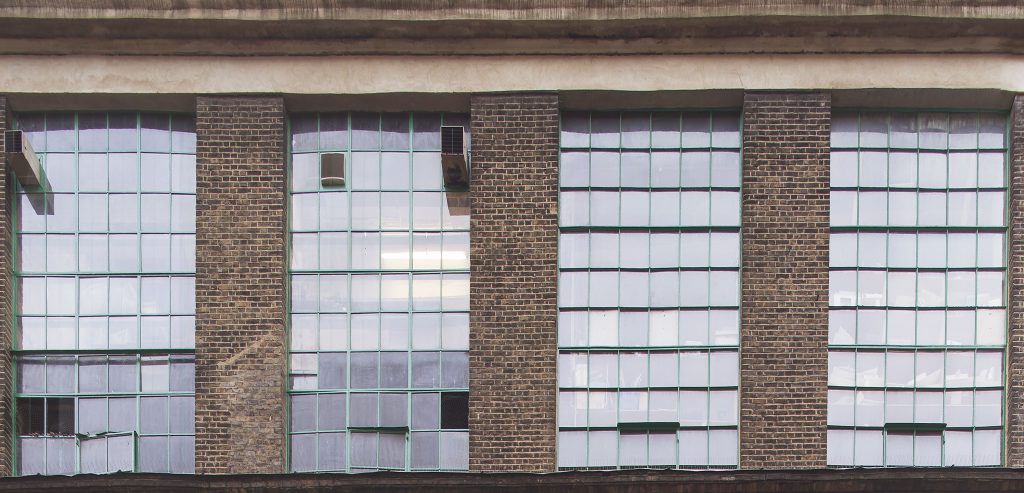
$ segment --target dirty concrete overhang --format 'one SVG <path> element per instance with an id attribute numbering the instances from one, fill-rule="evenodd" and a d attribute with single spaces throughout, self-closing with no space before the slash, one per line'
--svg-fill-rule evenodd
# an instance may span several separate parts
<path id="1" fill-rule="evenodd" d="M 634 2 L 603 0 L 311 0 L 76 0 L 0 0 L 0 54 L 344 55 L 349 54 L 419 54 L 742 53 L 1024 53 L 1024 3 L 1012 0 L 865 1 L 861 0 L 649 0 Z"/>
<path id="2" fill-rule="evenodd" d="M 904 16 L 946 18 L 1024 19 L 1024 5 L 1014 0 L 921 0 L 912 2 L 892 0 L 650 0 L 627 2 L 616 0 L 405 0 L 205 0 L 78 0 L 71 2 L 60 0 L 3 0 L 0 4 L 0 17 L 33 19 L 229 19 L 251 21 L 321 20 L 355 21 L 362 20 L 403 20 L 412 21 L 455 20 L 556 21 L 688 18 L 802 16 Z"/>

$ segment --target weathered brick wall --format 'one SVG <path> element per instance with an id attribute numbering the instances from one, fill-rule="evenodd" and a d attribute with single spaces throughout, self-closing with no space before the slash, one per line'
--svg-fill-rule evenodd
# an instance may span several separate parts
<path id="1" fill-rule="evenodd" d="M 13 370 L 12 359 L 14 316 L 15 310 L 14 301 L 12 231 L 12 205 L 14 198 L 14 187 L 12 170 L 8 169 L 2 135 L 9 127 L 10 121 L 6 97 L 0 95 L 0 171 L 0 238 L 0 312 L 0 379 L 0 476 L 10 476 L 13 471 L 12 449 L 13 399 Z"/>
<path id="2" fill-rule="evenodd" d="M 749 93 L 744 98 L 743 153 L 742 300 L 740 430 L 740 467 L 746 469 L 818 468 L 826 466 L 827 340 L 828 329 L 829 160 L 831 96 L 823 93 Z"/>
<path id="3" fill-rule="evenodd" d="M 559 125 L 558 100 L 556 94 L 474 95 L 471 102 L 472 124 L 471 257 L 470 374 L 470 469 L 480 471 L 550 471 L 555 470 L 557 323 L 556 295 L 557 275 L 557 193 Z"/>
<path id="4" fill-rule="evenodd" d="M 1024 95 L 1017 95 L 1014 100 L 1011 115 L 1012 125 L 1010 137 L 1010 171 L 1008 251 L 1009 321 L 1008 347 L 1007 430 L 1007 450 L 1006 465 L 1010 467 L 1024 467 Z"/>
<path id="5" fill-rule="evenodd" d="M 270 97 L 198 97 L 197 102 L 197 122 L 196 425 L 196 473 L 275 473 L 285 471 L 285 315 L 286 311 L 285 216 L 285 113 L 283 99 Z"/>

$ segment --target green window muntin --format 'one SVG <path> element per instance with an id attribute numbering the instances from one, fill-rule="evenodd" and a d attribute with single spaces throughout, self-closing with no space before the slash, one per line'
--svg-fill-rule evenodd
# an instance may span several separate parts
<path id="1" fill-rule="evenodd" d="M 559 279 L 559 469 L 651 467 L 735 467 L 737 463 L 740 177 L 740 127 L 738 114 L 727 112 L 665 112 L 563 112 L 561 133 Z"/>
<path id="2" fill-rule="evenodd" d="M 192 116 L 144 113 L 48 113 L 18 115 L 17 122 L 40 156 L 49 189 L 28 190 L 18 187 L 16 208 L 18 301 L 16 360 L 16 420 L 18 474 L 63 474 L 125 470 L 190 473 L 194 471 L 194 394 L 195 130 Z"/>
<path id="3" fill-rule="evenodd" d="M 292 471 L 468 470 L 468 332 L 469 223 L 467 194 L 444 190 L 440 165 L 440 125 L 469 126 L 466 115 L 427 113 L 319 113 L 291 117 L 290 216 L 290 467 Z M 320 186 L 318 157 L 321 152 L 343 152 L 346 157 L 346 187 Z"/>
<path id="4" fill-rule="evenodd" d="M 1001 464 L 1004 387 L 1003 375 L 1006 329 L 1006 119 L 1004 114 L 960 112 L 841 112 L 834 113 L 832 140 L 832 232 L 830 290 L 829 466 L 877 465 L 997 465 Z"/>

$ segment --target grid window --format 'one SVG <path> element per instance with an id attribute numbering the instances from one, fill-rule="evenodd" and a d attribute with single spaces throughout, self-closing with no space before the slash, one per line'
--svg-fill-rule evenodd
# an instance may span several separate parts
<path id="1" fill-rule="evenodd" d="M 833 466 L 997 466 L 1001 464 L 1004 390 L 1003 368 L 1006 339 L 1006 115 L 979 113 L 850 112 L 834 113 L 832 127 L 828 431 L 828 465 Z"/>
<path id="2" fill-rule="evenodd" d="M 440 128 L 442 124 L 468 127 L 467 115 L 424 113 L 325 113 L 293 116 L 290 175 L 290 465 L 292 471 L 468 470 L 469 220 L 467 193 L 445 191 L 442 180 Z M 319 178 L 319 154 L 326 152 L 345 153 L 347 185 L 340 187 L 322 187 Z"/>
<path id="3" fill-rule="evenodd" d="M 680 468 L 737 467 L 740 222 L 740 118 L 735 113 L 699 112 L 569 112 L 562 115 L 560 181 L 560 217 L 558 466 L 562 469 L 605 469 L 656 466 Z"/>
<path id="4" fill-rule="evenodd" d="M 47 113 L 18 115 L 17 122 L 40 157 L 46 182 L 44 187 L 18 188 L 16 206 L 18 307 L 16 352 L 16 404 L 17 470 L 20 475 L 94 473 L 121 471 L 194 473 L 195 203 L 196 164 L 194 119 L 190 116 L 142 113 Z"/>

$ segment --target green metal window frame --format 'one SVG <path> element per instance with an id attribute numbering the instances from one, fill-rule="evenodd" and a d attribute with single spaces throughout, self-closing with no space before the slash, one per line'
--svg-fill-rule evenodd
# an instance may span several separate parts
<path id="1" fill-rule="evenodd" d="M 141 455 L 142 442 L 148 438 L 165 440 L 164 471 L 171 471 L 173 458 L 170 441 L 180 439 L 190 440 L 194 455 L 194 416 L 188 424 L 172 424 L 171 403 L 188 399 L 194 415 L 194 396 L 195 160 L 195 131 L 193 115 L 147 112 L 49 112 L 17 114 L 15 124 L 25 132 L 39 156 L 46 180 L 60 176 L 47 167 L 47 157 L 56 154 L 73 156 L 73 190 L 27 189 L 16 183 L 12 217 L 17 238 L 14 245 L 16 289 L 15 293 L 16 349 L 11 350 L 15 357 L 15 408 L 12 414 L 14 469 L 20 472 L 21 439 L 74 440 L 74 469 L 62 473 L 82 473 L 81 450 L 83 441 L 107 437 L 132 436 L 132 470 L 139 471 L 143 466 Z M 20 209 L 28 205 L 29 194 L 44 199 L 42 203 L 48 210 L 55 205 L 45 197 L 53 194 L 87 194 L 104 196 L 103 208 L 108 215 L 105 228 L 83 229 L 76 199 L 75 228 L 51 230 L 46 224 L 42 230 L 23 231 Z M 18 403 L 24 399 L 72 399 L 74 434 L 21 436 L 17 429 Z M 135 309 L 125 312 L 81 313 L 82 292 L 78 287 L 83 279 L 108 279 L 137 279 Z M 57 278 L 74 280 L 75 311 L 67 314 L 22 313 L 22 282 L 35 278 L 42 279 Z M 134 399 L 134 431 L 119 431 L 94 434 L 78 432 L 80 402 L 84 400 Z M 135 236 L 135 268 L 111 270 L 112 250 L 107 244 L 107 269 L 82 269 L 78 240 L 83 236 Z M 22 269 L 22 240 L 27 236 L 42 238 L 44 246 L 51 235 L 74 236 L 74 269 L 46 269 L 49 250 L 43 253 L 44 269 Z M 23 362 L 70 360 L 74 380 L 71 392 L 20 392 Z M 132 361 L 134 390 L 109 392 L 110 366 L 103 375 L 105 391 L 84 392 L 79 389 L 80 364 L 83 360 Z M 82 347 L 79 339 L 82 328 L 81 319 L 111 319 L 134 319 L 136 344 L 111 348 L 109 325 L 105 325 L 107 333 L 106 347 Z M 44 335 L 44 347 L 23 348 L 22 324 L 26 317 L 45 321 L 56 318 L 74 320 L 74 345 L 59 344 L 52 348 Z M 166 236 L 169 265 L 174 263 L 174 238 L 184 239 L 186 264 L 171 269 L 154 269 L 143 266 L 143 239 L 149 236 Z M 135 228 L 114 231 L 111 227 L 109 199 L 113 195 L 136 196 Z M 174 387 L 173 365 L 166 366 L 166 390 L 147 390 L 145 366 L 161 360 L 177 360 L 183 364 L 178 375 L 188 381 L 185 389 Z M 135 188 L 111 190 L 111 156 L 115 154 L 134 155 Z M 143 196 L 167 196 L 167 229 L 149 230 L 143 220 Z M 80 189 L 80 155 L 102 156 L 105 184 L 99 188 Z M 143 287 L 146 279 L 167 279 L 168 311 L 152 312 L 143 307 Z M 166 190 L 146 189 L 144 183 L 144 156 L 162 156 L 166 163 Z M 167 421 L 162 432 L 143 432 L 143 402 L 154 402 L 163 398 Z M 167 320 L 167 344 L 145 345 L 144 320 L 152 316 Z M 49 119 L 60 117 L 72 125 L 54 130 L 70 132 L 70 141 L 58 148 L 49 144 Z M 133 145 L 112 147 L 111 128 L 124 128 L 135 134 Z M 184 280 L 187 293 L 176 304 L 191 303 L 191 308 L 174 311 L 174 279 Z M 175 223 L 174 197 L 181 197 L 187 207 L 191 201 L 191 216 L 176 218 L 185 221 L 185 228 Z M 105 146 L 85 146 L 81 140 L 81 132 L 103 132 Z M 110 127 L 113 115 L 134 120 L 134 127 Z M 82 127 L 79 120 L 85 115 L 102 119 L 102 127 Z M 146 138 L 145 129 L 155 129 L 158 136 L 166 132 L 166 146 Z M 175 166 L 183 166 L 185 182 L 175 184 Z M 194 458 L 189 467 L 175 472 L 194 473 Z M 43 128 L 27 126 L 26 121 L 43 122 Z M 184 332 L 175 332 L 176 322 L 184 322 Z M 114 293 L 109 291 L 105 303 L 109 303 Z M 110 418 L 109 411 L 105 410 L 108 425 Z"/>
<path id="2" fill-rule="evenodd" d="M 450 306 L 443 293 L 463 282 L 467 294 L 469 286 L 469 220 L 447 215 L 447 201 L 467 196 L 465 191 L 446 191 L 441 180 L 439 131 L 442 124 L 469 127 L 468 115 L 444 113 L 325 112 L 290 115 L 289 168 L 289 401 L 288 461 L 290 472 L 356 472 L 374 470 L 446 471 L 468 470 L 468 447 L 464 463 L 445 463 L 444 447 L 459 447 L 463 437 L 468 441 L 468 428 L 445 428 L 441 422 L 442 401 L 446 395 L 468 395 L 468 374 L 465 385 L 444 385 L 445 358 L 468 358 L 468 294 L 464 306 Z M 315 161 L 315 156 L 329 151 L 345 154 L 345 186 L 324 187 L 318 178 L 313 186 L 296 187 L 296 156 Z M 321 223 L 299 227 L 295 223 L 296 197 L 340 195 L 347 212 L 343 222 L 326 227 Z M 377 257 L 383 253 L 383 238 L 407 236 L 397 244 L 404 244 L 408 255 L 405 265 L 355 267 L 355 236 L 377 237 Z M 382 445 L 374 452 L 376 465 L 353 464 L 353 436 L 402 436 L 404 454 L 400 468 L 381 464 Z M 315 279 L 342 280 L 345 303 L 331 308 L 322 307 L 323 294 L 315 295 L 316 307 L 296 307 L 296 280 Z M 313 328 L 314 342 L 296 346 L 296 317 L 332 318 L 345 326 L 340 333 L 345 343 L 324 347 L 321 328 Z M 338 387 L 320 387 L 319 375 L 311 377 L 309 371 L 319 372 L 317 363 L 310 363 L 327 353 L 344 355 L 344 382 Z M 352 355 L 357 354 L 376 354 L 378 385 L 353 389 Z M 414 386 L 414 354 L 436 354 L 440 381 L 435 386 Z M 405 224 L 399 227 L 384 227 L 383 194 L 406 194 Z M 405 386 L 388 386 L 383 383 L 382 355 L 404 355 L 406 366 Z M 361 115 L 377 119 L 377 147 L 359 147 L 354 140 L 353 117 Z M 354 309 L 354 280 L 376 278 L 380 293 L 371 309 Z M 355 224 L 354 195 L 359 194 L 378 194 L 373 213 L 377 216 L 375 225 L 368 227 Z M 377 318 L 375 347 L 354 347 L 353 317 Z M 409 181 L 402 187 L 384 187 L 387 154 L 403 155 Z M 351 423 L 353 397 L 377 398 L 377 424 Z M 406 317 L 405 346 L 384 347 L 384 316 Z M 415 467 L 413 460 L 413 440 L 431 441 L 430 434 L 437 439 L 437 466 Z M 417 193 L 437 204 L 436 225 L 418 228 L 414 222 Z M 360 187 L 355 170 L 357 158 L 377 156 L 377 186 Z M 383 116 L 405 118 L 404 146 L 385 146 Z M 437 317 L 439 326 L 434 345 L 417 341 L 413 326 L 415 317 Z M 343 240 L 346 261 L 325 266 L 323 261 L 325 233 Z M 427 401 L 437 398 L 437 423 L 433 426 L 415 425 L 416 400 Z M 386 308 L 383 293 L 386 280 L 406 285 L 405 308 Z M 297 239 L 315 236 L 317 241 L 316 262 L 296 265 Z M 384 398 L 404 399 L 403 424 L 386 423 L 385 409 L 381 403 Z M 312 428 L 296 431 L 296 405 L 304 399 L 314 399 L 313 415 L 299 418 L 312 421 Z M 297 468 L 294 448 L 298 440 L 312 440 L 312 467 Z M 437 307 L 416 307 L 414 291 L 437 284 Z M 334 406 L 340 397 L 345 407 L 340 422 L 325 423 L 320 402 L 330 400 Z M 315 135 L 316 141 L 297 144 L 295 121 L 300 118 L 314 118 L 317 127 L 302 135 Z M 442 252 L 436 263 L 415 260 L 416 247 L 425 239 Z M 340 118 L 343 128 L 334 135 L 333 144 L 324 143 L 323 118 Z M 322 468 L 321 449 L 327 443 L 330 453 L 341 454 L 341 461 Z M 445 331 L 444 320 L 449 317 L 465 319 L 465 330 Z M 432 186 L 416 185 L 417 176 L 426 166 L 436 166 L 429 174 Z M 467 252 L 464 261 L 447 259 L 443 253 L 450 247 Z M 437 133 L 437 143 L 420 141 L 422 133 Z M 317 215 L 322 218 L 322 201 L 318 198 Z M 418 127 L 422 120 L 438 128 Z M 323 441 L 326 437 L 334 441 L 341 435 L 341 443 Z"/>
<path id="3" fill-rule="evenodd" d="M 885 223 L 861 225 L 857 219 L 850 224 L 835 225 L 833 212 L 832 235 L 857 235 L 853 257 L 856 265 L 836 265 L 830 259 L 830 273 L 854 272 L 853 302 L 837 304 L 830 286 L 830 361 L 841 354 L 879 353 L 885 355 L 896 353 L 914 354 L 914 382 L 909 385 L 864 385 L 859 382 L 837 384 L 830 373 L 830 401 L 837 392 L 850 392 L 858 400 L 863 391 L 882 393 L 881 411 L 887 413 L 890 392 L 911 393 L 911 414 L 916 413 L 919 393 L 942 394 L 942 415 L 945 420 L 946 395 L 953 393 L 971 392 L 972 426 L 957 426 L 928 422 L 894 422 L 868 426 L 856 424 L 857 404 L 853 406 L 853 425 L 838 425 L 829 420 L 829 435 L 850 431 L 850 463 L 829 463 L 828 467 L 911 465 L 902 463 L 889 464 L 888 440 L 895 433 L 939 437 L 939 459 L 942 466 L 999 466 L 1005 458 L 1005 445 L 999 445 L 999 462 L 978 465 L 978 450 L 972 445 L 970 464 L 949 462 L 955 459 L 946 457 L 945 439 L 948 433 L 970 433 L 976 442 L 978 432 L 999 432 L 1001 444 L 1005 440 L 1006 342 L 1008 323 L 1007 311 L 1008 159 L 1008 120 L 1005 112 L 962 110 L 914 110 L 849 108 L 833 110 L 832 154 L 848 153 L 857 159 L 843 164 L 856 166 L 857 183 L 837 186 L 833 176 L 832 197 L 838 192 L 860 193 L 866 192 L 911 193 L 917 198 L 921 193 L 946 194 L 945 225 L 922 224 L 918 207 L 913 225 Z M 1001 359 L 999 385 L 949 385 L 947 367 L 952 354 L 998 354 Z M 1001 192 L 1002 224 L 991 224 L 981 220 L 981 202 L 975 198 L 975 223 L 966 225 L 949 223 L 950 194 L 972 194 Z M 859 318 L 867 311 L 882 313 L 887 327 L 891 312 L 914 313 L 915 325 L 912 340 L 891 340 L 886 326 L 884 341 L 859 341 Z M 938 385 L 917 385 L 917 353 L 942 355 L 942 382 Z M 999 390 L 1001 417 L 998 425 L 977 426 L 978 406 L 975 395 Z M 887 234 L 883 265 L 862 266 L 860 235 Z M 859 158 L 863 153 L 884 153 L 887 183 L 862 186 L 863 164 Z M 861 303 L 860 272 L 876 272 L 883 275 L 883 292 L 888 301 L 877 305 Z M 914 265 L 890 266 L 890 237 L 896 234 L 914 236 Z M 945 160 L 944 186 L 921 186 L 922 164 L 920 155 L 941 154 Z M 881 433 L 880 463 L 860 464 L 856 452 L 858 432 Z M 969 155 L 974 153 L 974 186 L 951 186 L 951 155 Z M 914 302 L 893 304 L 887 278 L 893 273 L 915 276 Z M 915 155 L 914 184 L 893 185 L 891 173 L 892 157 L 895 153 Z M 974 234 L 974 263 L 950 264 L 951 237 L 955 234 Z M 974 301 L 952 303 L 949 276 L 958 273 L 974 274 Z M 922 265 L 921 237 L 945 234 L 945 262 Z M 919 285 L 921 275 L 932 276 L 945 275 L 942 285 L 943 303 L 921 305 Z M 950 314 L 974 314 L 972 344 L 950 339 Z M 980 303 L 979 273 L 1002 274 L 999 304 Z M 944 314 L 942 342 L 919 339 L 922 314 Z M 1000 262 L 996 265 L 980 261 L 981 234 L 1001 234 Z M 982 183 L 982 155 L 999 155 L 1002 162 L 1000 186 Z M 885 118 L 884 140 L 865 144 L 863 126 L 864 114 Z M 924 146 L 921 126 L 924 119 L 944 114 L 946 130 L 934 133 L 946 136 Z M 981 340 L 981 316 L 986 309 L 997 315 L 1002 312 L 1000 337 L 995 341 L 990 334 Z M 834 334 L 838 321 L 831 316 L 839 312 L 852 312 L 855 330 L 852 342 L 845 334 L 840 342 Z M 856 134 L 856 141 L 836 145 L 836 115 L 849 115 L 856 128 L 840 130 Z M 915 138 L 898 144 L 894 142 L 894 120 L 898 114 L 903 122 L 912 122 Z M 973 126 L 974 142 L 959 139 L 953 146 L 953 130 L 954 117 Z M 1000 136 L 998 146 L 992 139 L 996 128 Z M 860 374 L 855 356 L 854 377 Z M 887 203 L 885 210 L 887 219 L 892 211 Z M 912 448 L 911 463 L 915 460 L 916 448 Z M 839 160 L 832 159 L 833 170 Z M 859 218 L 859 209 L 852 212 Z M 973 372 L 979 371 L 975 362 Z"/>
<path id="4" fill-rule="evenodd" d="M 737 110 L 564 111 L 561 116 L 559 275 L 559 470 L 644 468 L 653 466 L 675 468 L 736 468 L 738 459 L 739 290 L 742 171 L 742 118 Z M 567 276 L 596 273 L 604 276 L 630 274 L 648 275 L 647 303 L 624 303 L 621 283 L 614 288 L 619 303 L 592 305 L 593 281 L 584 280 L 586 302 L 567 304 Z M 615 321 L 615 343 L 594 341 L 589 327 L 583 340 L 570 333 L 573 317 L 591 318 L 597 312 L 620 318 L 626 313 L 641 317 L 649 316 L 646 342 L 622 341 L 623 322 Z M 587 202 L 594 204 L 594 194 L 619 194 L 618 219 L 594 220 L 593 205 L 588 206 L 589 219 L 583 222 L 571 222 L 568 204 L 577 200 L 571 194 L 588 193 Z M 593 155 L 601 152 L 618 153 L 618 181 L 613 184 L 594 184 Z M 606 265 L 592 265 L 594 234 L 618 237 L 617 261 Z M 705 276 L 707 303 L 683 304 L 681 278 L 688 275 Z M 624 264 L 625 237 L 634 233 L 648 235 L 646 264 Z M 646 358 L 646 382 L 625 386 L 620 368 L 622 357 Z M 625 194 L 646 195 L 648 220 L 624 221 L 622 198 Z M 615 356 L 613 382 L 594 383 L 586 375 L 593 375 L 589 361 L 600 355 Z M 637 183 L 627 183 L 624 154 L 645 154 L 648 177 Z M 675 262 L 655 263 L 652 242 L 654 235 L 675 236 Z M 655 291 L 652 277 L 660 274 L 675 275 L 676 301 L 652 301 Z M 615 420 L 593 424 L 593 395 L 613 396 Z M 707 153 L 705 184 L 687 183 L 686 157 Z M 652 341 L 655 314 L 675 312 L 674 338 Z M 687 462 L 679 446 L 694 434 L 704 434 L 704 462 Z M 712 365 L 714 353 L 734 356 L 734 380 L 718 383 Z M 687 374 L 682 358 L 704 355 L 706 365 L 703 385 L 684 381 Z M 622 397 L 636 393 L 646 404 L 647 420 L 623 418 Z M 703 424 L 693 424 L 681 418 L 685 401 L 698 393 L 704 396 Z M 683 338 L 681 316 L 705 317 L 706 333 L 694 343 Z M 726 303 L 715 303 L 714 277 L 735 274 L 735 292 Z M 609 142 L 594 145 L 594 115 L 611 116 L 608 122 L 617 121 Z M 670 184 L 655 182 L 655 155 L 673 161 L 678 173 Z M 653 382 L 652 355 L 675 360 L 676 377 L 664 382 L 664 373 L 658 373 L 660 382 Z M 569 162 L 566 156 L 583 153 L 589 175 L 585 183 L 566 182 L 566 167 L 578 165 L 576 155 Z M 650 400 L 657 393 L 675 402 L 675 421 L 665 421 L 661 414 L 656 414 Z M 654 197 L 660 193 L 681 210 L 663 220 L 654 220 Z M 684 260 L 685 237 L 700 241 L 706 235 L 705 260 Z M 715 236 L 735 243 L 735 258 L 724 262 L 713 260 Z M 583 432 L 582 458 L 567 459 L 561 449 L 574 432 Z M 568 261 L 568 236 L 587 235 L 585 257 Z M 623 120 L 646 121 L 647 137 L 638 129 L 641 143 L 626 142 Z M 732 417 L 715 423 L 712 400 L 718 396 L 730 397 Z M 623 440 L 646 440 L 645 459 L 635 460 L 620 449 Z M 566 137 L 566 119 L 576 117 L 583 123 L 586 143 Z M 591 464 L 588 450 L 613 446 L 615 459 L 611 463 Z M 718 337 L 713 319 L 713 313 L 733 318 L 736 332 Z M 719 433 L 735 457 L 725 463 L 714 462 Z M 567 411 L 567 402 L 583 397 L 583 423 L 565 422 L 567 414 L 581 411 L 578 406 Z M 675 125 L 674 140 L 667 137 L 656 143 L 656 121 Z M 587 361 L 582 381 L 573 381 L 574 357 Z M 735 168 L 714 167 L 720 153 L 733 154 Z M 705 212 L 688 217 L 687 199 L 705 204 Z M 715 208 L 721 199 L 734 200 L 735 210 Z M 662 447 L 674 442 L 671 460 L 658 460 L 655 455 L 668 459 Z M 615 442 L 595 446 L 596 432 Z M 702 128 L 686 127 L 690 119 L 707 124 Z M 717 169 L 731 169 L 735 176 L 716 174 Z M 715 219 L 726 213 L 723 223 Z M 721 118 L 726 126 L 718 127 Z"/>

